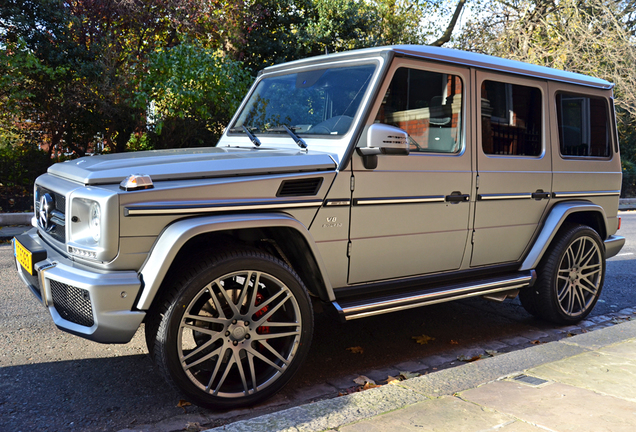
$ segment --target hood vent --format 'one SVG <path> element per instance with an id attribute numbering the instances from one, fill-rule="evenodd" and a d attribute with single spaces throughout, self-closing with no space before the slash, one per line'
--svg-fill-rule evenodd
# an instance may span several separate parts
<path id="1" fill-rule="evenodd" d="M 278 197 L 307 196 L 315 196 L 318 192 L 322 183 L 323 179 L 322 177 L 318 178 L 314 178 L 297 180 L 289 180 L 283 181 L 276 195 Z"/>

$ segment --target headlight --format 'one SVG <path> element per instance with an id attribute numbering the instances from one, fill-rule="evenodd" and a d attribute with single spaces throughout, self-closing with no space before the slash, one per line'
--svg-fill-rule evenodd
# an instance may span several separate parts
<path id="1" fill-rule="evenodd" d="M 96 243 L 100 241 L 101 235 L 101 212 L 99 204 L 95 202 L 90 206 L 89 221 L 89 228 L 91 235 L 93 239 Z"/>

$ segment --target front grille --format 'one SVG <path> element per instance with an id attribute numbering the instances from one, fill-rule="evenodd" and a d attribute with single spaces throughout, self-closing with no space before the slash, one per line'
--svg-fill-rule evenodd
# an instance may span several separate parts
<path id="1" fill-rule="evenodd" d="M 51 290 L 54 306 L 57 311 L 62 318 L 69 321 L 84 326 L 91 327 L 94 323 L 89 291 L 65 284 L 54 280 L 50 280 Z"/>
<path id="2" fill-rule="evenodd" d="M 56 240 L 65 244 L 66 239 L 65 234 L 65 217 L 66 199 L 64 195 L 54 192 L 40 186 L 36 186 L 35 201 L 34 205 L 35 215 L 38 220 L 38 226 Z M 40 198 L 47 193 L 53 198 L 54 209 L 51 213 L 51 217 L 49 222 L 50 226 L 48 230 L 41 226 L 39 222 Z"/>

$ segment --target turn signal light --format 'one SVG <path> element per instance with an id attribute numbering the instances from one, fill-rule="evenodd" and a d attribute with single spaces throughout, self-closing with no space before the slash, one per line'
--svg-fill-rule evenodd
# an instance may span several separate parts
<path id="1" fill-rule="evenodd" d="M 149 189 L 154 187 L 153 182 L 150 176 L 145 174 L 134 174 L 129 176 L 120 183 L 120 189 L 127 191 L 131 191 L 143 189 Z"/>

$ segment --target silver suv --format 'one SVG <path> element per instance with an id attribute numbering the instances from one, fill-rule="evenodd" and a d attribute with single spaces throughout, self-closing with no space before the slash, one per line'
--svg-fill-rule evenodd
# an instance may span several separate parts
<path id="1" fill-rule="evenodd" d="M 467 52 L 420 46 L 393 46 L 326 55 L 267 68 L 261 73 L 216 147 L 172 150 L 88 157 L 54 165 L 36 181 L 34 229 L 14 240 L 17 269 L 25 283 L 50 312 L 59 329 L 102 343 L 127 343 L 143 322 L 148 348 L 160 371 L 192 401 L 203 406 L 222 408 L 250 405 L 270 396 L 290 380 L 308 353 L 313 331 L 312 303 L 323 302 L 345 321 L 474 296 L 502 301 L 517 296 L 530 313 L 559 324 L 577 322 L 589 314 L 601 294 L 607 258 L 616 255 L 625 241 L 616 235 L 621 169 L 613 107 L 612 84 L 600 79 Z"/>

